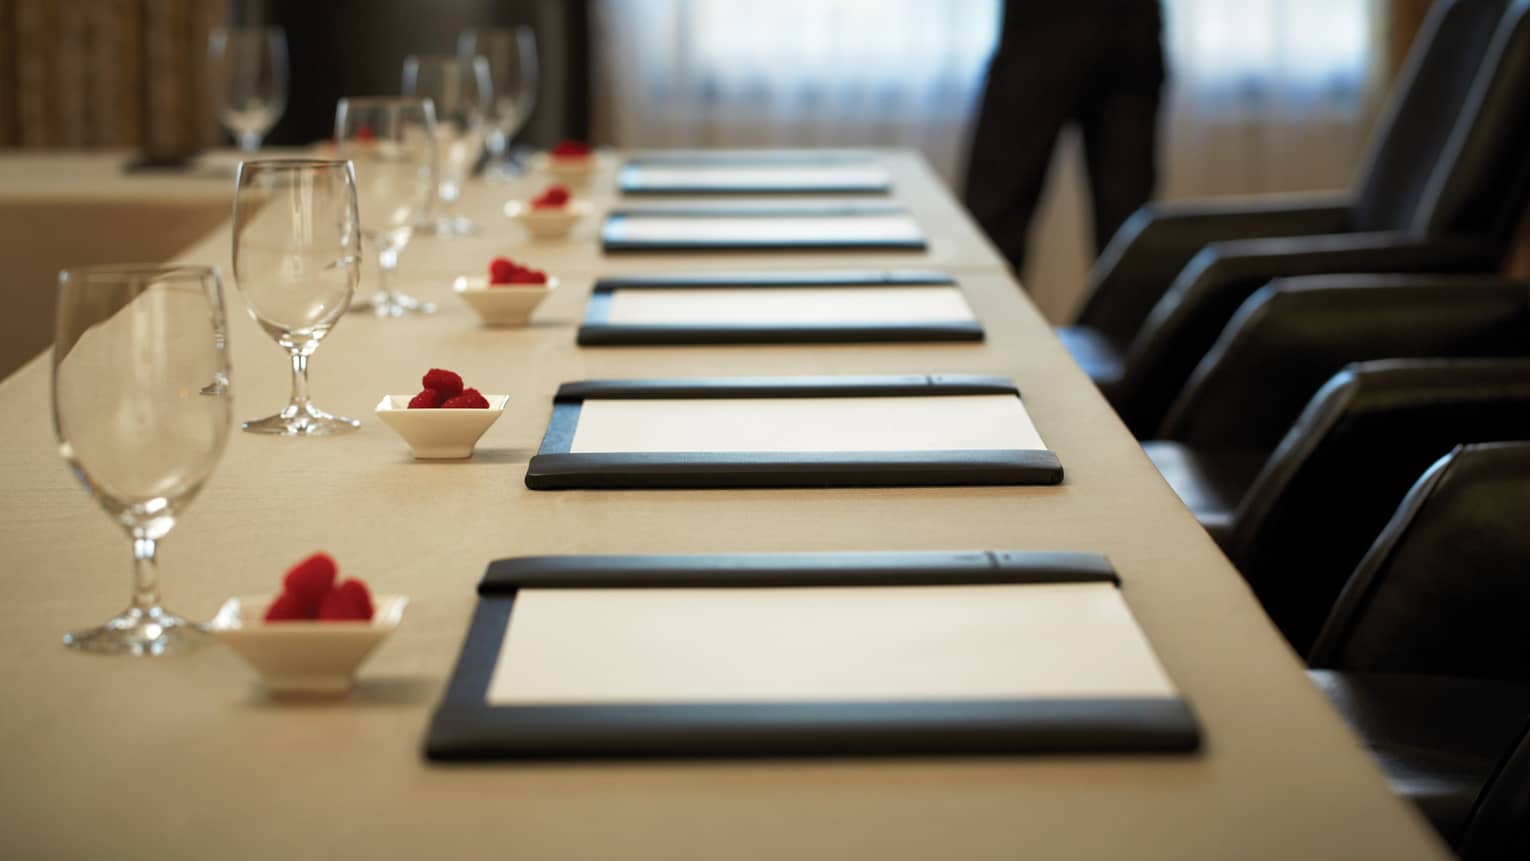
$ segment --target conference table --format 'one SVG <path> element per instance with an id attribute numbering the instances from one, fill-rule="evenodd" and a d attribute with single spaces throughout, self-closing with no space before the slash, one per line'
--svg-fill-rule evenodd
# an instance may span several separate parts
<path id="1" fill-rule="evenodd" d="M 249 668 L 222 646 L 171 659 L 115 659 L 73 654 L 59 637 L 117 612 L 129 595 L 129 543 L 75 481 L 58 455 L 50 426 L 46 354 L 0 382 L 0 459 L 7 486 L 0 536 L 9 561 L 0 588 L 0 683 L 9 695 L 0 717 L 0 837 L 6 857 L 882 858 L 1448 858 L 1448 852 L 1413 808 L 1399 800 L 1265 617 L 1248 589 L 1064 350 L 975 226 L 915 154 L 875 151 L 894 177 L 893 199 L 908 207 L 932 240 L 927 253 L 603 255 L 592 218 L 567 241 L 533 242 L 502 218 L 500 205 L 547 185 L 546 177 L 468 184 L 461 211 L 485 225 L 478 238 L 416 240 L 404 253 L 405 289 L 441 304 L 434 316 L 390 320 L 348 314 L 312 359 L 313 395 L 319 406 L 363 420 L 359 432 L 329 439 L 276 439 L 235 432 L 216 474 L 160 550 L 166 604 L 195 618 L 209 619 L 226 597 L 272 592 L 286 566 L 319 548 L 334 554 L 343 573 L 412 600 L 401 626 L 365 666 L 349 697 L 293 700 L 267 694 Z M 490 560 L 532 554 L 950 550 L 1078 550 L 1107 555 L 1121 579 L 1121 593 L 1202 726 L 1201 750 L 1189 755 L 1025 755 L 430 764 L 421 754 L 425 731 L 455 661 L 476 601 L 474 588 Z M 604 378 L 968 373 L 1013 378 L 1037 427 L 1067 469 L 1059 486 L 802 489 L 531 491 L 523 481 L 563 381 Z M 643 272 L 850 268 L 892 270 L 913 266 L 949 271 L 987 332 L 981 343 L 579 348 L 574 336 L 596 277 Z M 509 407 L 466 461 L 419 462 L 371 412 L 383 394 L 411 393 L 431 366 L 452 368 L 485 392 L 509 395 Z M 286 401 L 286 357 L 247 317 L 228 270 L 230 236 L 225 224 L 185 251 L 179 262 L 223 266 L 230 317 L 236 419 L 267 415 Z M 488 329 L 450 291 L 453 276 L 480 274 L 498 253 L 545 268 L 562 282 L 524 328 Z M 596 176 L 587 195 L 598 211 L 620 205 L 608 171 Z"/>

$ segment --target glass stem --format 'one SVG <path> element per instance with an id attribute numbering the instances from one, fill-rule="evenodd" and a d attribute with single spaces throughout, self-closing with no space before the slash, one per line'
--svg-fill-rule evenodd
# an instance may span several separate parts
<path id="1" fill-rule="evenodd" d="M 291 357 L 293 374 L 292 385 L 291 408 L 295 408 L 300 412 L 308 406 L 310 401 L 308 371 L 308 356 L 299 352 L 293 352 Z"/>
<path id="2" fill-rule="evenodd" d="M 380 247 L 378 254 L 379 262 L 379 292 L 386 302 L 393 302 L 396 295 L 391 286 L 391 275 L 397 265 L 398 259 L 397 249 L 390 245 Z"/>
<path id="3" fill-rule="evenodd" d="M 263 136 L 258 132 L 240 132 L 238 135 L 238 142 L 240 149 L 246 152 L 255 152 L 259 150 Z"/>
<path id="4" fill-rule="evenodd" d="M 133 607 L 144 612 L 159 605 L 160 599 L 156 558 L 157 545 L 154 539 L 135 535 L 133 542 L 134 576 Z"/>

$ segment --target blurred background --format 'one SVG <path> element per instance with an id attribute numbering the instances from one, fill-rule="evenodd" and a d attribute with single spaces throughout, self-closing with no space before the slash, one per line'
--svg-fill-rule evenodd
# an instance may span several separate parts
<path id="1" fill-rule="evenodd" d="M 292 73 L 286 110 L 265 141 L 275 145 L 304 144 L 330 136 L 335 99 L 345 95 L 397 93 L 402 56 L 417 51 L 451 52 L 463 28 L 525 24 L 536 29 L 541 80 L 535 110 L 517 143 L 543 145 L 567 136 L 615 146 L 906 146 L 918 148 L 958 194 L 972 120 L 999 27 L 999 0 L 328 0 L 0 0 L 0 147 L 113 148 L 179 152 L 222 143 L 205 75 L 209 32 L 224 24 L 279 26 L 286 31 Z M 1162 116 L 1159 197 L 1164 199 L 1334 189 L 1348 185 L 1383 97 L 1428 5 L 1427 0 L 1163 0 L 1163 41 L 1170 68 Z M 1078 142 L 1064 133 L 1035 224 L 1023 282 L 1049 319 L 1065 321 L 1077 303 L 1092 256 Z"/>

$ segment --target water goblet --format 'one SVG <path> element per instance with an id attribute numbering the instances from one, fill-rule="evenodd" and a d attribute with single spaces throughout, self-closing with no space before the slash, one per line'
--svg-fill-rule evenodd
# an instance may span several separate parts
<path id="1" fill-rule="evenodd" d="M 512 144 L 529 120 L 536 103 L 538 91 L 538 64 L 536 43 L 533 29 L 527 25 L 513 28 L 481 29 L 464 29 L 459 36 L 458 53 L 460 57 L 482 56 L 488 60 L 492 103 L 487 126 L 486 145 L 491 157 L 491 168 L 486 175 L 496 178 L 510 178 L 521 172 L 512 155 Z"/>
<path id="2" fill-rule="evenodd" d="M 288 58 L 285 36 L 282 30 L 275 28 L 219 28 L 209 35 L 209 70 L 220 122 L 246 152 L 257 151 L 263 139 L 284 113 L 288 84 Z"/>
<path id="3" fill-rule="evenodd" d="M 374 247 L 379 263 L 379 288 L 369 306 L 377 316 L 390 317 L 435 312 L 435 305 L 403 294 L 393 287 L 400 252 L 408 245 L 415 223 L 428 211 L 436 190 L 434 105 L 427 99 L 395 97 L 341 99 L 337 106 L 335 132 L 338 157 L 353 162 L 363 237 Z"/>
<path id="4" fill-rule="evenodd" d="M 362 251 L 355 182 L 350 164 L 341 160 L 246 160 L 239 165 L 234 211 L 232 252 L 235 280 L 251 316 L 290 356 L 292 372 L 291 400 L 278 414 L 242 424 L 245 431 L 286 436 L 320 436 L 348 432 L 360 426 L 356 420 L 332 415 L 314 406 L 309 395 L 308 362 L 311 355 L 350 306 L 358 282 Z"/>
<path id="5" fill-rule="evenodd" d="M 434 107 L 436 123 L 436 146 L 439 211 L 422 221 L 420 227 L 437 236 L 461 236 L 475 234 L 479 229 L 471 220 L 452 214 L 464 183 L 483 154 L 486 117 L 491 107 L 491 86 L 488 61 L 481 56 L 461 57 L 450 55 L 411 55 L 404 60 L 402 88 L 404 95 L 430 99 Z"/>
<path id="6" fill-rule="evenodd" d="M 192 650 L 210 639 L 204 627 L 172 612 L 161 604 L 156 549 L 207 481 L 223 453 L 232 419 L 226 320 L 219 276 L 213 267 L 83 266 L 60 272 L 51 383 L 53 425 L 61 453 L 94 500 L 126 531 L 132 542 L 133 586 L 130 607 L 100 626 L 67 634 L 64 644 L 81 651 L 106 654 L 159 655 Z"/>

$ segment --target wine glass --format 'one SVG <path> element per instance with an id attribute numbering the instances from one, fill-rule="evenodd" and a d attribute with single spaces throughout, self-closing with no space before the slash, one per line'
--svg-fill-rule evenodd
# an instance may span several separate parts
<path id="1" fill-rule="evenodd" d="M 492 106 L 489 115 L 486 143 L 495 169 L 489 175 L 512 176 L 519 171 L 511 156 L 511 144 L 530 118 L 538 93 L 538 62 L 534 31 L 529 25 L 503 29 L 468 29 L 461 32 L 458 42 L 459 57 L 483 56 L 488 62 L 491 82 Z"/>
<path id="2" fill-rule="evenodd" d="M 284 32 L 277 28 L 231 29 L 215 29 L 209 36 L 209 55 L 212 90 L 219 99 L 218 114 L 221 123 L 237 141 L 242 150 L 253 152 L 259 149 L 262 139 L 284 112 L 288 85 L 288 56 Z"/>
<path id="3" fill-rule="evenodd" d="M 411 237 L 413 226 L 428 209 L 435 193 L 435 108 L 429 99 L 393 97 L 340 99 L 337 108 L 335 129 L 338 157 L 353 162 L 363 237 L 375 247 L 379 263 L 379 289 L 370 306 L 378 316 L 390 317 L 435 312 L 435 305 L 402 294 L 391 286 L 399 255 Z"/>
<path id="4" fill-rule="evenodd" d="M 360 426 L 356 420 L 332 415 L 315 407 L 309 399 L 308 359 L 350 305 L 359 279 L 361 240 L 354 178 L 350 164 L 339 160 L 246 160 L 239 165 L 234 209 L 232 251 L 235 280 L 251 316 L 290 355 L 292 370 L 291 402 L 277 414 L 242 424 L 245 431 L 284 436 L 321 436 L 347 432 Z"/>
<path id="5" fill-rule="evenodd" d="M 132 600 L 129 608 L 96 628 L 69 633 L 63 640 L 69 647 L 93 653 L 155 655 L 189 650 L 207 641 L 206 629 L 167 610 L 160 602 L 156 556 L 157 543 L 167 535 L 213 471 L 224 450 L 231 423 L 230 367 L 221 284 L 217 270 L 209 267 L 81 266 L 59 273 L 55 347 L 52 354 L 52 412 L 60 452 L 92 497 L 131 537 L 134 565 Z"/>
<path id="6" fill-rule="evenodd" d="M 491 86 L 488 61 L 481 56 L 461 57 L 450 55 L 411 55 L 404 60 L 402 94 L 431 100 L 435 111 L 438 193 L 441 209 L 436 218 L 427 220 L 421 225 L 439 236 L 469 235 L 478 231 L 470 219 L 454 217 L 452 212 L 460 196 L 462 185 L 483 153 L 485 120 L 491 105 Z"/>

